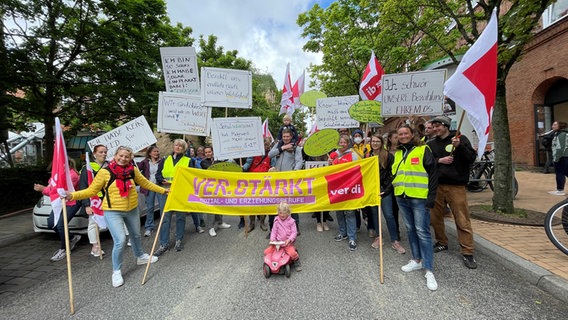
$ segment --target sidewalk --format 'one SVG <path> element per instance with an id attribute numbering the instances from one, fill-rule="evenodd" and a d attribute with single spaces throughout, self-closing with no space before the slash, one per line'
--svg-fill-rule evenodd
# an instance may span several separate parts
<path id="1" fill-rule="evenodd" d="M 568 255 L 565 255 L 552 244 L 547 237 L 543 227 L 534 227 L 518 226 L 472 220 L 475 237 L 476 249 L 503 263 L 507 268 L 520 275 L 528 281 L 562 300 L 568 303 Z M 519 192 L 514 203 L 516 208 L 522 208 L 542 212 L 544 221 L 545 213 L 555 204 L 565 198 L 550 195 L 546 192 L 555 189 L 555 178 L 553 174 L 546 174 L 524 171 L 516 172 L 520 187 Z M 0 218 L 0 248 L 38 236 L 33 230 L 31 210 L 14 215 Z M 479 193 L 468 193 L 469 205 L 491 205 L 493 192 L 489 189 Z M 448 232 L 455 234 L 455 225 L 451 219 L 447 219 L 446 224 Z"/>

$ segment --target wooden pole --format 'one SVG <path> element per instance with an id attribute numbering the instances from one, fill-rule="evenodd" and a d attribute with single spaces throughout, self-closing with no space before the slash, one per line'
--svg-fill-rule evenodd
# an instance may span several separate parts
<path id="1" fill-rule="evenodd" d="M 70 256 L 70 246 L 69 233 L 67 217 L 67 213 L 66 202 L 65 198 L 62 198 L 62 216 L 60 216 L 60 219 L 63 219 L 64 225 L 64 233 L 66 249 L 66 253 L 68 281 L 69 290 L 70 306 L 70 314 L 73 315 L 75 310 L 74 309 L 74 299 L 72 279 L 71 259 Z M 54 222 L 57 224 L 57 221 Z"/>
<path id="2" fill-rule="evenodd" d="M 158 241 L 162 225 L 165 214 L 170 214 L 172 213 L 161 212 L 159 225 L 157 230 L 155 234 L 155 238 L 150 252 L 150 258 L 148 261 L 142 281 L 142 285 L 144 285 L 146 281 L 146 279 L 152 260 L 153 254 L 155 250 L 157 242 Z"/>
<path id="3" fill-rule="evenodd" d="M 460 130 L 461 130 L 461 126 L 463 122 L 465 114 L 465 112 L 466 111 L 462 110 L 462 114 L 459 121 L 458 126 L 455 137 L 459 137 L 461 135 Z M 452 146 L 452 149 L 449 156 L 453 156 L 453 151 L 454 153 L 455 148 L 456 147 Z"/>
<path id="4" fill-rule="evenodd" d="M 92 217 L 95 223 L 96 237 L 96 239 L 99 251 L 99 257 L 101 261 L 103 258 L 102 249 L 100 240 L 98 224 L 95 219 L 94 216 Z"/>

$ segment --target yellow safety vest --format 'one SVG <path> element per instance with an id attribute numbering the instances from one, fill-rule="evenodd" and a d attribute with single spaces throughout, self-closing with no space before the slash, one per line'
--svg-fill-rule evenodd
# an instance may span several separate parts
<path id="1" fill-rule="evenodd" d="M 423 145 L 421 146 L 417 146 L 411 149 L 405 159 L 403 159 L 403 150 L 397 150 L 392 168 L 392 172 L 395 177 L 393 181 L 394 193 L 396 197 L 404 194 L 409 197 L 421 199 L 427 199 L 429 190 L 428 186 L 429 180 L 428 174 L 425 169 L 423 163 L 424 155 L 427 145 Z"/>
<path id="2" fill-rule="evenodd" d="M 188 167 L 190 162 L 190 158 L 185 156 L 181 156 L 183 157 L 177 162 L 175 166 L 174 167 L 172 155 L 171 157 L 171 155 L 164 160 L 164 165 L 162 171 L 162 176 L 167 179 L 169 178 L 173 178 L 175 173 L 175 170 L 178 165 L 180 165 L 183 167 Z"/>

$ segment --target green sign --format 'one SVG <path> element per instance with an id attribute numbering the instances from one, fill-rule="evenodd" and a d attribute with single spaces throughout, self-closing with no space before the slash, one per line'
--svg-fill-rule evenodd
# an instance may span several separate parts
<path id="1" fill-rule="evenodd" d="M 220 162 L 212 165 L 207 169 L 210 170 L 221 171 L 232 172 L 242 172 L 242 169 L 238 164 L 230 162 Z"/>
<path id="2" fill-rule="evenodd" d="M 305 106 L 310 107 L 316 107 L 316 100 L 321 98 L 325 98 L 328 96 L 322 92 L 314 90 L 311 90 L 304 93 L 300 96 L 300 103 Z"/>
<path id="3" fill-rule="evenodd" d="M 304 144 L 303 151 L 308 155 L 314 157 L 324 155 L 338 147 L 339 133 L 334 129 L 323 129 L 313 134 L 308 138 Z"/>
<path id="4" fill-rule="evenodd" d="M 383 123 L 382 118 L 380 114 L 381 103 L 377 101 L 371 100 L 364 100 L 354 103 L 349 109 L 349 113 L 350 117 L 357 121 L 366 123 L 371 122 L 375 122 L 381 124 Z"/>

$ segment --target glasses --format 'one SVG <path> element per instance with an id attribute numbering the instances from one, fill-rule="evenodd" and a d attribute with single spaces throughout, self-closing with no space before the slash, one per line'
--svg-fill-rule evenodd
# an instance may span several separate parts
<path id="1" fill-rule="evenodd" d="M 133 152 L 132 148 L 124 146 L 119 146 L 117 149 L 117 151 L 121 150 L 125 150 L 131 153 L 133 153 Z"/>

